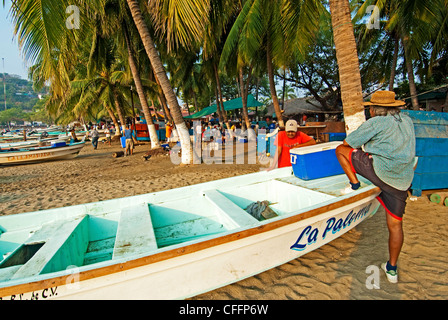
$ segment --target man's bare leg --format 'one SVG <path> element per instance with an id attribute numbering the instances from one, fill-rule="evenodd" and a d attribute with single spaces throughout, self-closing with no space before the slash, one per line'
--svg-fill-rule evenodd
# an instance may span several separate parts
<path id="1" fill-rule="evenodd" d="M 359 181 L 355 173 L 352 171 L 350 161 L 350 154 L 353 148 L 347 145 L 341 145 L 336 148 L 335 153 L 336 151 L 336 156 L 342 168 L 347 176 L 349 180 L 352 184 L 356 184 L 360 182 Z M 353 152 L 357 152 L 356 148 L 355 150 L 354 148 Z"/>

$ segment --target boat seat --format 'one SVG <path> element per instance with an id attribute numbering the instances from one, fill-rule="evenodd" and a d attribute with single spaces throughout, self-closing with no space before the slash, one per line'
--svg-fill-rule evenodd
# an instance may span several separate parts
<path id="1" fill-rule="evenodd" d="M 22 265 L 12 277 L 12 279 L 18 279 L 53 272 L 64 270 L 69 266 L 74 265 L 80 266 L 83 262 L 84 253 L 88 245 L 88 216 L 86 215 L 69 221 L 58 221 L 45 225 L 31 236 L 24 244 L 11 254 L 11 258 L 16 259 L 25 246 L 31 246 L 37 244 L 42 244 L 35 254 Z"/>
<path id="2" fill-rule="evenodd" d="M 158 248 L 147 202 L 139 205 L 130 207 L 122 208 L 121 215 L 118 226 L 112 259 L 117 259 L 129 256 L 136 255 L 151 251 L 157 250 Z"/>
<path id="3" fill-rule="evenodd" d="M 15 265 L 13 266 L 4 268 L 0 268 L 0 282 L 10 280 L 17 271 L 22 265 Z"/>
<path id="4" fill-rule="evenodd" d="M 221 216 L 228 218 L 233 225 L 227 226 L 229 229 L 237 227 L 244 227 L 259 224 L 259 221 L 237 205 L 217 190 L 208 190 L 203 192 L 204 196 L 218 209 Z M 226 221 L 223 221 L 224 225 Z"/>

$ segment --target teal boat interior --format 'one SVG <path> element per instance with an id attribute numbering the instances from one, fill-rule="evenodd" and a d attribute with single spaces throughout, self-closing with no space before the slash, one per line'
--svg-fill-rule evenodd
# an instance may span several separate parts
<path id="1" fill-rule="evenodd" d="M 97 263 L 113 263 L 117 261 L 128 260 L 147 255 L 166 249 L 208 239 L 231 232 L 267 223 L 272 220 L 260 221 L 245 210 L 250 204 L 259 201 L 268 201 L 278 220 L 334 201 L 340 197 L 338 190 L 342 189 L 347 181 L 345 176 L 341 175 L 309 181 L 304 181 L 290 174 L 277 175 L 272 179 L 267 179 L 270 175 L 257 173 L 251 182 L 251 175 L 237 179 L 228 179 L 149 194 L 88 204 L 15 215 L 0 217 L 0 287 L 8 281 L 38 276 L 77 267 L 88 268 Z M 361 190 L 370 187 L 368 181 L 363 180 Z"/>

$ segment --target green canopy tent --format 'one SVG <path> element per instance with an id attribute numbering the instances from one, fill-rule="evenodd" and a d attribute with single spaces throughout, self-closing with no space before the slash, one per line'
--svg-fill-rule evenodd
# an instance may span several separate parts
<path id="1" fill-rule="evenodd" d="M 217 108 L 216 104 L 212 104 L 214 105 L 209 106 L 194 114 L 187 116 L 183 118 L 190 119 L 194 119 L 206 116 L 214 113 L 217 112 Z M 243 107 L 242 104 L 242 98 L 240 97 L 235 99 L 227 101 L 224 102 L 224 109 L 227 111 L 231 110 L 240 109 Z M 247 102 L 247 107 L 249 108 L 253 108 L 258 107 L 263 105 L 263 104 L 257 101 L 253 96 L 254 95 L 248 95 Z"/>

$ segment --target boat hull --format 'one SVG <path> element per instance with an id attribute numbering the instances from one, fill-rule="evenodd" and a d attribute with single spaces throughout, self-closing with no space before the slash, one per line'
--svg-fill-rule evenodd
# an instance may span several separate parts
<path id="1" fill-rule="evenodd" d="M 75 158 L 79 153 L 83 147 L 85 143 L 78 143 L 62 147 L 50 148 L 46 148 L 35 150 L 4 152 L 0 153 L 0 165 L 7 165 L 26 164 L 40 162 L 45 161 L 49 161 Z"/>
<path id="2" fill-rule="evenodd" d="M 104 261 L 90 266 L 74 267 L 48 275 L 43 274 L 23 280 L 12 281 L 4 285 L 0 282 L 0 297 L 6 299 L 184 299 L 227 285 L 291 261 L 326 244 L 352 229 L 377 211 L 380 203 L 375 199 L 379 193 L 379 188 L 370 186 L 359 192 L 337 198 L 330 198 L 318 204 L 312 204 L 302 210 L 246 226 L 239 226 L 222 233 L 160 248 L 151 252 L 125 256 L 121 259 Z M 206 191 L 213 187 L 230 192 L 238 182 L 245 180 L 243 176 L 236 179 L 232 178 L 217 182 L 165 191 L 160 193 L 137 196 L 131 199 L 111 200 L 108 205 L 91 204 L 86 207 L 77 206 L 72 210 L 56 213 L 67 218 L 67 212 L 82 211 L 92 214 L 102 212 L 107 207 L 120 207 L 125 202 L 153 202 L 157 198 L 160 206 L 165 205 L 172 199 L 192 192 L 213 198 L 213 194 Z M 260 173 L 252 176 L 256 181 L 264 173 Z M 154 213 L 152 217 L 153 224 L 157 224 L 157 217 Z M 226 206 L 228 212 L 233 210 L 231 206 Z M 243 189 L 236 192 L 242 196 Z M 253 185 L 260 185 L 261 180 Z"/>
<path id="3" fill-rule="evenodd" d="M 61 291 L 58 295 L 66 299 L 113 299 L 171 299 L 188 298 L 235 282 L 268 270 L 297 258 L 333 240 L 354 227 L 374 212 L 378 205 L 371 203 L 367 205 L 363 203 L 355 210 L 364 212 L 354 223 L 334 234 L 330 231 L 325 238 L 321 236 L 332 219 L 345 221 L 352 210 L 344 209 L 338 214 L 331 212 L 323 219 L 310 224 L 299 222 L 270 231 L 234 241 L 190 254 L 148 265 L 131 269 L 123 273 L 107 276 L 103 279 L 95 279 L 84 282 L 76 282 L 72 287 L 79 283 L 78 290 L 76 294 L 70 287 L 64 286 L 64 296 Z M 308 245 L 309 234 L 302 236 L 303 250 L 294 250 L 290 247 L 295 245 L 301 236 L 308 231 L 318 230 L 321 234 L 317 235 L 318 241 Z M 153 290 L 148 288 L 158 288 Z"/>

